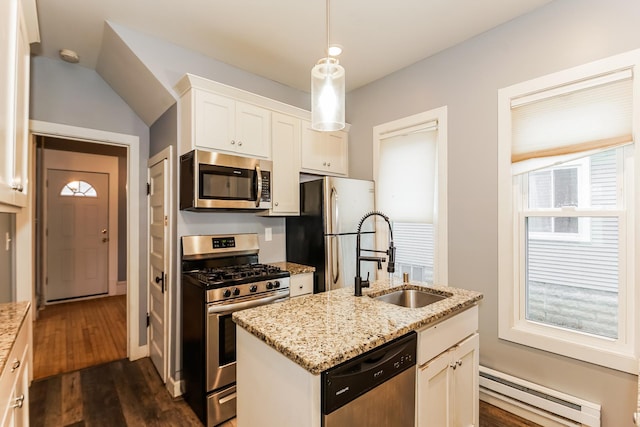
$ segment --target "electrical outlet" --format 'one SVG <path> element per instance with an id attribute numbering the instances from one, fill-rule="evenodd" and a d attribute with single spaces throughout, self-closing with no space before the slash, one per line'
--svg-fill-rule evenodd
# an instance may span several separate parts
<path id="1" fill-rule="evenodd" d="M 267 242 L 272 240 L 272 228 L 268 227 L 269 228 L 265 228 L 265 241 L 267 241 Z"/>

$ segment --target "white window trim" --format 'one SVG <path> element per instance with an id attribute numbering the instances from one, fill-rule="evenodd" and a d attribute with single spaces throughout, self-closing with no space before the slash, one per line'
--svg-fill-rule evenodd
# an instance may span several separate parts
<path id="1" fill-rule="evenodd" d="M 627 248 L 627 254 L 622 255 L 619 263 L 621 280 L 626 280 L 627 285 L 619 292 L 620 312 L 618 340 L 611 340 L 531 322 L 525 319 L 521 286 L 516 286 L 522 276 L 514 251 L 518 249 L 520 260 L 524 254 L 517 235 L 523 235 L 523 230 L 516 230 L 514 214 L 518 210 L 516 194 L 521 194 L 517 179 L 513 181 L 511 171 L 511 100 L 549 88 L 557 88 L 617 70 L 631 69 L 635 76 L 640 76 L 640 49 L 518 84 L 499 90 L 498 101 L 498 257 L 500 261 L 498 274 L 499 338 L 606 367 L 637 375 L 638 337 L 638 317 L 636 313 L 640 305 L 639 279 L 640 275 L 640 263 L 634 262 L 636 254 L 640 253 L 640 197 L 634 197 L 634 188 L 640 189 L 640 147 L 635 147 L 633 156 L 625 156 L 626 203 L 633 208 L 620 225 L 627 233 L 621 233 L 620 245 Z M 640 129 L 640 78 L 635 77 L 633 84 L 633 103 L 636 107 L 633 116 L 633 134 L 638 136 Z M 628 244 L 623 241 L 627 236 L 633 241 Z"/>
<path id="2" fill-rule="evenodd" d="M 421 128 L 437 123 L 438 127 L 436 165 L 436 199 L 434 205 L 434 215 L 433 219 L 434 231 L 434 264 L 433 281 L 435 285 L 448 286 L 448 253 L 447 192 L 447 106 L 438 108 L 375 126 L 373 130 L 373 171 L 374 181 L 378 175 L 380 143 L 384 136 L 388 137 L 389 133 L 400 133 L 404 131 L 415 131 Z M 376 233 L 376 245 L 380 248 L 386 248 L 386 233 Z"/>

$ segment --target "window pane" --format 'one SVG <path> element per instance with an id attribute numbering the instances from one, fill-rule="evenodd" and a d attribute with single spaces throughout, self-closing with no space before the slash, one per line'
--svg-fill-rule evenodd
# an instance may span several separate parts
<path id="1" fill-rule="evenodd" d="M 589 242 L 556 240 L 540 240 L 531 235 L 532 230 L 528 228 L 526 244 L 526 319 L 558 327 L 615 339 L 618 335 L 619 234 L 617 217 L 581 217 L 590 228 L 590 238 Z M 569 225 L 571 219 L 579 219 L 558 217 L 553 220 Z M 533 219 L 541 219 L 533 217 L 527 219 L 527 224 Z"/>
<path id="2" fill-rule="evenodd" d="M 555 233 L 574 233 L 574 234 L 579 232 L 578 222 L 578 218 L 574 217 L 557 217 L 553 218 L 554 230 Z"/>
<path id="3" fill-rule="evenodd" d="M 554 180 L 553 184 L 554 200 L 554 204 L 553 206 L 557 208 L 567 206 L 578 206 L 578 191 L 577 168 L 573 167 L 573 168 L 560 169 L 554 170 Z"/>
<path id="4" fill-rule="evenodd" d="M 434 244 L 433 225 L 424 223 L 409 223 L 393 222 L 393 229 L 394 243 L 396 247 L 396 271 L 394 276 L 400 279 L 402 278 L 402 273 L 407 272 L 411 280 L 433 283 L 433 257 Z"/>

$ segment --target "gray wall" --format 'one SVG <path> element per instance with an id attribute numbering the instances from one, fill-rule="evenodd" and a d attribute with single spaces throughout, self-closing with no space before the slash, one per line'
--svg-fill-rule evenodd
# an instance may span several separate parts
<path id="1" fill-rule="evenodd" d="M 30 119 L 138 136 L 140 143 L 140 159 L 131 159 L 138 162 L 140 173 L 140 189 L 146 188 L 146 165 L 149 149 L 149 129 L 117 94 L 113 91 L 95 71 L 80 66 L 42 57 L 32 57 L 31 66 Z M 140 199 L 132 202 L 133 207 L 140 210 L 140 220 L 138 226 L 141 231 L 139 260 L 140 272 L 138 281 L 140 296 L 140 336 L 139 345 L 146 344 L 147 269 L 147 243 L 145 231 L 147 227 L 146 200 L 146 191 L 140 191 Z"/>
<path id="2" fill-rule="evenodd" d="M 640 2 L 625 0 L 557 0 L 542 8 L 349 94 L 347 98 L 347 119 L 352 125 L 350 136 L 350 170 L 356 178 L 372 178 L 372 126 L 444 105 L 448 105 L 449 231 L 449 284 L 484 292 L 484 299 L 480 306 L 480 361 L 483 365 L 601 404 L 603 426 L 629 426 L 636 405 L 637 377 L 504 341 L 498 339 L 497 167 L 497 90 L 512 84 L 640 47 Z"/>

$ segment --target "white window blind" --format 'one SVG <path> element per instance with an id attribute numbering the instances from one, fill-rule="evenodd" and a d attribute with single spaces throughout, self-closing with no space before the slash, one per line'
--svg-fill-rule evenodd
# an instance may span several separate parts
<path id="1" fill-rule="evenodd" d="M 377 208 L 389 216 L 394 221 L 409 223 L 433 223 L 433 217 L 436 177 L 436 154 L 437 132 L 436 122 L 421 127 L 413 132 L 396 135 L 392 134 L 384 135 L 380 142 L 377 187 Z"/>
<path id="2" fill-rule="evenodd" d="M 516 175 L 584 156 L 605 149 L 623 145 L 632 142 L 632 74 L 630 69 L 617 72 L 514 99 L 511 100 L 512 116 L 512 173 Z"/>

